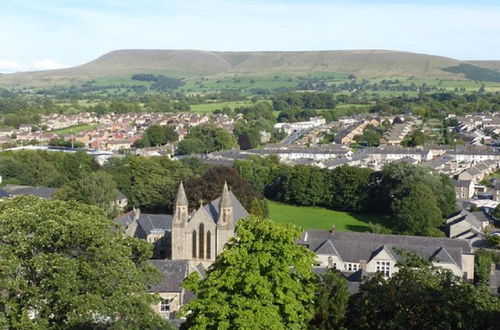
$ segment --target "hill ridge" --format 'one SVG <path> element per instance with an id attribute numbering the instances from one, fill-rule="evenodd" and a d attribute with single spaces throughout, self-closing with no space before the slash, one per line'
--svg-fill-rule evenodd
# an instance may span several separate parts
<path id="1" fill-rule="evenodd" d="M 238 74 L 259 75 L 279 73 L 294 75 L 308 75 L 316 72 L 347 73 L 367 78 L 378 77 L 409 77 L 455 79 L 464 79 L 464 73 L 445 71 L 443 69 L 466 63 L 491 70 L 496 70 L 497 61 L 462 61 L 442 56 L 408 52 L 378 49 L 330 50 L 306 51 L 217 51 L 186 49 L 119 49 L 106 53 L 91 61 L 74 67 L 64 69 L 6 74 L 0 76 L 0 86 L 44 86 L 80 84 L 89 80 L 110 76 L 130 76 L 136 73 L 157 73 L 182 78 L 194 76 Z"/>

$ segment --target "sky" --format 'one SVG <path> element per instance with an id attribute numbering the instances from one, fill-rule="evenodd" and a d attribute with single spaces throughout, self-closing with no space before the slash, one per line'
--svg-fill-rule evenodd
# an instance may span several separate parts
<path id="1" fill-rule="evenodd" d="M 115 49 L 191 49 L 228 51 L 378 49 L 397 50 L 439 55 L 466 60 L 500 60 L 500 0 L 444 0 L 440 1 L 366 0 L 186 0 L 0 0 L 0 72 L 7 73 L 12 72 L 62 68 L 82 64 Z"/>

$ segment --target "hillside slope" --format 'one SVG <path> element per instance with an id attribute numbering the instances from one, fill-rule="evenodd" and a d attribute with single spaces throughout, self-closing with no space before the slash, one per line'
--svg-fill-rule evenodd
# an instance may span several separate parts
<path id="1" fill-rule="evenodd" d="M 446 78 L 463 79 L 463 74 L 442 71 L 442 68 L 456 66 L 463 62 L 449 58 L 437 56 L 396 51 L 374 50 L 312 51 L 226 52 L 219 52 L 192 50 L 117 50 L 106 54 L 88 63 L 73 68 L 45 71 L 16 73 L 0 76 L 0 86 L 41 86 L 78 84 L 93 79 L 112 76 L 129 76 L 135 73 L 161 73 L 176 77 L 225 74 L 256 75 L 278 73 L 287 73 L 293 75 L 302 75 L 317 72 L 332 72 L 351 73 L 361 77 L 413 76 L 423 78 Z"/>

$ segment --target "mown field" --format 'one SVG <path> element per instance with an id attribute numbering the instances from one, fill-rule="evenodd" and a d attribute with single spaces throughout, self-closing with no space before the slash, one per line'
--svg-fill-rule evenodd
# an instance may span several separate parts
<path id="1" fill-rule="evenodd" d="M 75 134 L 81 131 L 89 130 L 99 125 L 97 124 L 83 124 L 81 125 L 77 125 L 61 129 L 51 131 L 52 133 L 59 134 Z"/>
<path id="2" fill-rule="evenodd" d="M 212 112 L 218 109 L 222 109 L 225 107 L 233 108 L 237 107 L 248 106 L 252 104 L 251 101 L 233 101 L 229 102 L 207 103 L 192 105 L 190 105 L 191 110 L 195 112 L 204 113 Z"/>
<path id="3" fill-rule="evenodd" d="M 270 218 L 275 221 L 281 223 L 291 223 L 299 226 L 305 229 L 330 229 L 334 224 L 337 230 L 342 231 L 350 231 L 361 232 L 369 230 L 369 222 L 375 222 L 379 221 L 378 216 L 335 211 L 317 207 L 302 207 L 290 205 L 269 201 L 270 214 Z"/>

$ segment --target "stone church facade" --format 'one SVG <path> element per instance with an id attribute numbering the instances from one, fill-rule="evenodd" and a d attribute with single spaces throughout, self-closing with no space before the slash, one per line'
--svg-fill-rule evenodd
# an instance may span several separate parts
<path id="1" fill-rule="evenodd" d="M 182 305 L 192 299 L 192 294 L 182 288 L 181 283 L 190 272 L 198 272 L 203 278 L 207 269 L 215 260 L 216 256 L 222 252 L 225 244 L 235 235 L 235 226 L 238 220 L 247 217 L 248 213 L 225 183 L 220 197 L 190 212 L 188 200 L 182 182 L 178 189 L 175 201 L 173 214 L 145 214 L 136 209 L 117 217 L 114 221 L 124 228 L 124 234 L 147 240 L 154 246 L 153 258 L 149 262 L 163 274 L 162 281 L 157 285 L 150 288 L 150 292 L 158 294 L 161 298 L 160 304 L 151 307 L 164 318 L 172 318 Z"/>
<path id="2" fill-rule="evenodd" d="M 238 220 L 247 216 L 248 213 L 234 195 L 228 188 L 227 184 L 224 185 L 221 197 L 205 205 L 202 205 L 190 215 L 188 202 L 182 182 L 179 187 L 174 206 L 174 213 L 172 218 L 171 235 L 171 254 L 172 260 L 187 260 L 207 266 L 213 262 L 218 254 L 222 252 L 224 246 L 230 238 L 234 237 L 235 231 L 235 225 Z"/>

